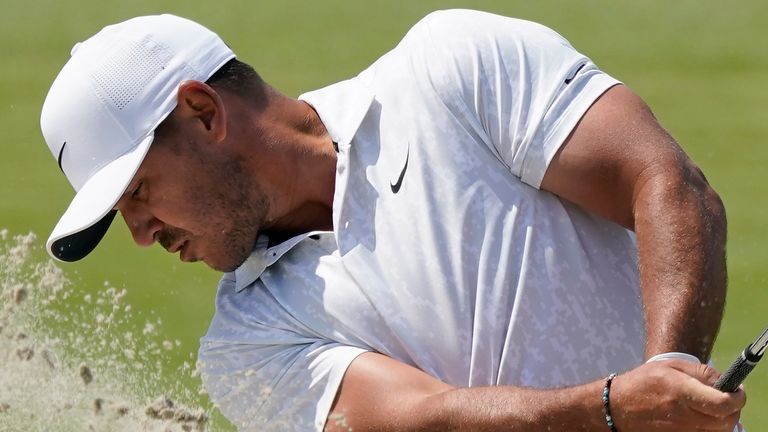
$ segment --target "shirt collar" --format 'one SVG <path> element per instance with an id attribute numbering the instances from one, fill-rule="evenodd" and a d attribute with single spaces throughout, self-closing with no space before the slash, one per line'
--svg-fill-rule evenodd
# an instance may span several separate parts
<path id="1" fill-rule="evenodd" d="M 365 72 L 357 77 L 331 85 L 321 89 L 302 94 L 298 98 L 308 103 L 314 108 L 330 135 L 333 141 L 345 146 L 350 143 L 368 111 L 373 100 L 373 94 L 369 86 L 370 78 Z"/>
<path id="2" fill-rule="evenodd" d="M 257 239 L 255 249 L 247 259 L 238 268 L 234 270 L 235 282 L 235 291 L 239 292 L 257 280 L 264 272 L 267 268 L 276 262 L 285 254 L 303 240 L 312 235 L 323 233 L 325 231 L 314 231 L 298 235 L 269 248 L 269 237 L 265 234 L 260 234 Z"/>

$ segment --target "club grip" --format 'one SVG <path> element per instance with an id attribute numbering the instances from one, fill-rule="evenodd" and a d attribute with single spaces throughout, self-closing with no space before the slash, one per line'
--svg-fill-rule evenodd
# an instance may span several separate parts
<path id="1" fill-rule="evenodd" d="M 747 360 L 742 353 L 721 376 L 714 385 L 715 388 L 724 392 L 735 392 L 747 376 L 755 367 L 756 363 Z"/>

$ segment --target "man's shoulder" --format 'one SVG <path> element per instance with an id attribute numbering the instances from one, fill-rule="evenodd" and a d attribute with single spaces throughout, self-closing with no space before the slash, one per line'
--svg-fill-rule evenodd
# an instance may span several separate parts
<path id="1" fill-rule="evenodd" d="M 519 37 L 540 37 L 544 35 L 565 40 L 558 33 L 542 24 L 518 18 L 510 17 L 482 11 L 463 9 L 437 10 L 426 15 L 409 30 L 403 40 L 416 39 L 422 39 L 429 40 L 432 45 L 456 48 L 456 43 L 488 42 L 496 38 Z"/>
<path id="2" fill-rule="evenodd" d="M 376 94 L 390 91 L 400 96 L 407 93 L 406 87 L 411 83 L 422 89 L 432 89 L 443 96 L 464 96 L 471 94 L 480 76 L 497 73 L 505 63 L 516 56 L 528 56 L 527 50 L 533 46 L 547 47 L 569 45 L 563 37 L 553 30 L 539 23 L 480 11 L 464 9 L 450 9 L 431 12 L 412 26 L 395 48 L 381 57 L 359 76 L 368 78 Z M 532 56 L 532 67 L 538 66 L 538 60 Z"/>

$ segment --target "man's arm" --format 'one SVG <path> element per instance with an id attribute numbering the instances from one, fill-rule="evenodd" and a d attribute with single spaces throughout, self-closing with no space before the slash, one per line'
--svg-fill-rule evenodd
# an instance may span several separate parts
<path id="1" fill-rule="evenodd" d="M 330 432 L 347 431 L 522 431 L 545 430 L 555 432 L 569 432 L 606 431 L 607 427 L 602 411 L 602 380 L 571 388 L 544 390 L 507 386 L 464 388 L 452 387 L 417 369 L 377 353 L 364 353 L 355 359 L 348 368 L 327 421 L 325 430 Z M 615 378 L 611 393 L 612 409 L 617 428 L 622 431 L 660 431 L 701 430 L 730 432 L 738 419 L 739 410 L 746 399 L 743 390 L 733 394 L 723 393 L 711 388 L 717 372 L 706 366 L 680 361 L 666 361 L 648 364 Z"/>
<path id="2" fill-rule="evenodd" d="M 684 351 L 707 360 L 722 315 L 726 277 L 724 258 L 725 220 L 723 206 L 698 169 L 657 122 L 643 101 L 623 85 L 608 90 L 589 110 L 549 166 L 541 187 L 598 214 L 636 231 L 639 251 L 641 282 L 646 317 L 648 357 L 659 352 Z M 347 371 L 327 424 L 328 430 L 454 430 L 503 430 L 606 431 L 601 404 L 602 381 L 557 390 L 539 390 L 506 386 L 495 387 L 453 388 L 418 370 L 377 354 L 367 353 L 354 360 Z M 646 364 L 616 378 L 610 398 L 618 430 L 670 431 L 689 430 L 731 431 L 746 398 L 743 391 L 729 395 L 710 388 L 717 373 L 703 365 L 674 361 Z"/>
<path id="3" fill-rule="evenodd" d="M 646 357 L 663 352 L 678 351 L 693 354 L 703 361 L 708 360 L 722 316 L 726 291 L 726 272 L 725 257 L 726 223 L 723 205 L 700 171 L 656 120 L 645 103 L 625 86 L 616 86 L 605 93 L 588 111 L 550 164 L 541 187 L 592 212 L 603 216 L 636 232 L 639 255 L 640 282 L 645 310 L 647 342 Z"/>

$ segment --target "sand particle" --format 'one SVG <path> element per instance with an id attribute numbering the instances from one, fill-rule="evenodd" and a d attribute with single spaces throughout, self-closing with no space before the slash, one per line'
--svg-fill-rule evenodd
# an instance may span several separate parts
<path id="1" fill-rule="evenodd" d="M 34 355 L 34 350 L 30 347 L 21 347 L 23 348 L 18 348 L 16 351 L 17 356 L 22 360 L 27 361 L 31 359 Z"/>
<path id="2" fill-rule="evenodd" d="M 83 363 L 82 362 L 79 366 L 79 374 L 85 384 L 87 385 L 91 383 L 93 379 L 93 376 L 91 371 L 87 364 Z"/>
<path id="3" fill-rule="evenodd" d="M 55 357 L 53 353 L 49 350 L 44 348 L 41 352 L 41 356 L 49 367 L 51 368 L 49 369 L 56 369 Z"/>
<path id="4" fill-rule="evenodd" d="M 18 305 L 19 304 L 21 303 L 27 298 L 28 294 L 27 289 L 23 287 L 15 287 L 12 292 L 12 296 L 14 303 Z"/>
<path id="5" fill-rule="evenodd" d="M 102 411 L 104 400 L 100 398 L 96 398 L 93 402 L 93 406 L 94 414 L 99 415 Z"/>
<path id="6" fill-rule="evenodd" d="M 130 410 L 129 406 L 122 404 L 115 406 L 115 412 L 120 416 L 124 416 L 128 414 Z"/>
<path id="7" fill-rule="evenodd" d="M 170 399 L 165 396 L 160 396 L 154 401 L 150 404 L 146 406 L 145 411 L 146 415 L 153 418 L 162 418 L 161 413 L 168 411 L 173 409 L 174 404 Z M 170 416 L 173 417 L 173 414 Z"/>

